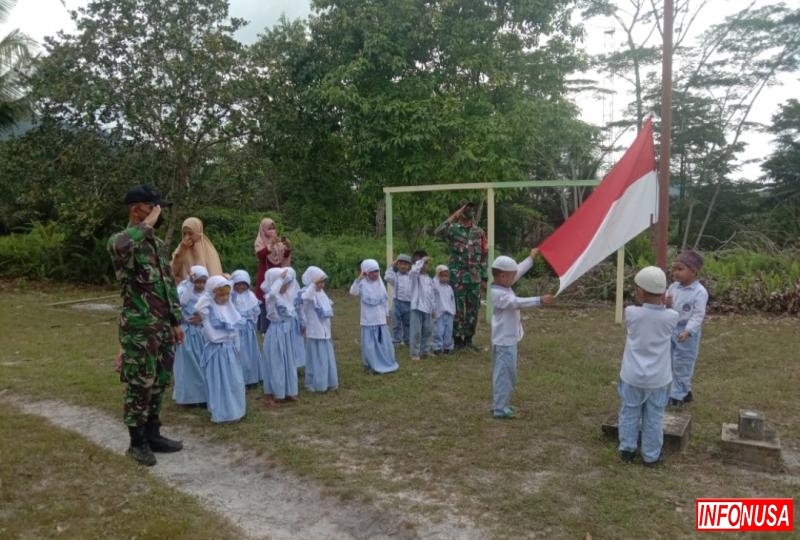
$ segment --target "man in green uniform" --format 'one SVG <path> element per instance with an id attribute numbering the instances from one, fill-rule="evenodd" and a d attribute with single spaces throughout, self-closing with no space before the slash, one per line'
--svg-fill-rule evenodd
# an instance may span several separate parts
<path id="1" fill-rule="evenodd" d="M 449 248 L 449 258 L 450 282 L 454 291 L 456 306 L 453 329 L 454 344 L 456 349 L 470 348 L 476 349 L 472 342 L 475 332 L 480 304 L 481 288 L 485 286 L 487 275 L 488 244 L 485 232 L 474 223 L 474 204 L 462 200 L 461 206 L 434 231 L 435 235 L 447 241 Z"/>
<path id="2" fill-rule="evenodd" d="M 176 343 L 183 341 L 179 300 L 170 265 L 162 253 L 163 241 L 156 236 L 154 230 L 160 223 L 162 201 L 159 193 L 153 187 L 142 185 L 129 189 L 124 201 L 128 208 L 130 222 L 124 230 L 111 236 L 107 245 L 117 279 L 121 283 L 123 304 L 119 319 L 119 336 L 121 348 L 120 380 L 126 385 L 124 400 L 124 423 L 128 426 L 131 440 L 127 454 L 141 464 L 151 466 L 157 462 L 153 452 L 174 452 L 182 449 L 182 443 L 161 436 L 159 415 L 165 390 L 170 381 Z"/>

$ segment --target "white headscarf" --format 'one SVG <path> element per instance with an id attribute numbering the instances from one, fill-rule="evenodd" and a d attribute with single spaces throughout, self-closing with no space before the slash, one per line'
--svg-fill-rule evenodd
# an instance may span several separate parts
<path id="1" fill-rule="evenodd" d="M 328 277 L 323 270 L 316 266 L 311 266 L 307 268 L 302 277 L 302 282 L 304 286 L 308 286 L 314 284 L 317 280 L 322 279 L 327 279 Z"/>
<path id="2" fill-rule="evenodd" d="M 329 318 L 333 316 L 333 312 L 332 303 L 324 290 L 317 290 L 316 283 L 319 279 L 327 279 L 327 276 L 323 270 L 315 266 L 311 266 L 307 268 L 302 277 L 302 281 L 304 286 L 304 290 L 313 290 L 313 296 L 311 298 L 313 302 L 315 311 L 320 318 L 327 317 Z M 309 296 L 304 297 L 309 299 Z"/>
<path id="3" fill-rule="evenodd" d="M 361 264 L 361 268 L 362 272 L 366 272 L 366 273 L 374 271 L 379 271 L 380 269 L 379 263 L 374 259 L 364 259 Z"/>
<path id="4" fill-rule="evenodd" d="M 198 301 L 196 308 L 197 312 L 200 312 L 209 306 L 210 318 L 220 320 L 226 323 L 232 327 L 241 320 L 241 316 L 231 302 L 229 301 L 224 304 L 217 304 L 214 298 L 214 291 L 225 286 L 232 287 L 232 283 L 226 278 L 220 275 L 216 275 L 210 277 L 207 281 L 204 294 Z"/>
<path id="5" fill-rule="evenodd" d="M 249 287 L 251 284 L 251 279 L 248 272 L 242 269 L 236 269 L 231 275 L 230 281 L 234 284 L 245 282 Z"/>
<path id="6" fill-rule="evenodd" d="M 191 280 L 195 280 L 199 278 L 209 278 L 209 273 L 205 266 L 199 265 L 195 265 L 190 267 L 190 273 L 189 277 Z"/>
<path id="7" fill-rule="evenodd" d="M 435 271 L 437 275 L 441 273 L 442 272 L 449 272 L 449 267 L 446 265 L 440 264 L 442 265 L 437 265 Z"/>
<path id="8" fill-rule="evenodd" d="M 368 298 L 379 301 L 384 301 L 388 299 L 388 296 L 384 282 L 379 275 L 375 281 L 371 280 L 367 277 L 362 280 L 361 287 L 361 293 L 362 298 Z M 367 273 L 380 270 L 379 263 L 374 259 L 365 259 L 361 264 L 361 271 Z"/>
<path id="9" fill-rule="evenodd" d="M 237 309 L 242 313 L 245 313 L 258 306 L 258 300 L 253 292 L 249 290 L 239 293 L 234 289 L 231 294 L 232 301 Z M 235 285 L 239 283 L 246 283 L 249 287 L 251 283 L 249 274 L 246 270 L 240 269 L 236 269 L 231 275 L 230 281 Z"/>

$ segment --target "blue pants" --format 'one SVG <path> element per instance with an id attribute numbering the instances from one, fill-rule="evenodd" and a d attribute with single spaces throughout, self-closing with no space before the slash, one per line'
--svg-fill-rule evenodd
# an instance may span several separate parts
<path id="1" fill-rule="evenodd" d="M 517 345 L 506 346 L 496 345 L 492 345 L 493 379 L 493 399 L 492 410 L 493 414 L 503 414 L 510 403 L 517 377 Z"/>
<path id="2" fill-rule="evenodd" d="M 669 394 L 669 385 L 659 388 L 650 389 L 633 386 L 619 380 L 618 392 L 622 402 L 619 415 L 619 451 L 636 451 L 641 420 L 641 454 L 645 462 L 655 462 L 661 453 L 663 442 L 663 417 Z"/>
<path id="3" fill-rule="evenodd" d="M 392 312 L 392 340 L 394 344 L 404 343 L 408 344 L 410 337 L 410 321 L 411 305 L 410 301 L 403 301 L 395 299 L 393 303 Z"/>
<path id="4" fill-rule="evenodd" d="M 443 313 L 438 315 L 434 322 L 433 351 L 451 351 L 453 348 L 453 315 L 449 313 Z"/>
<path id="5" fill-rule="evenodd" d="M 684 399 L 691 389 L 693 374 L 695 367 L 698 354 L 701 334 L 699 330 L 694 334 L 690 335 L 685 341 L 681 343 L 677 341 L 677 336 L 685 330 L 685 326 L 681 325 L 674 330 L 671 342 L 672 367 L 673 379 L 672 386 L 668 397 L 679 400 Z"/>
<path id="6" fill-rule="evenodd" d="M 430 313 L 426 313 L 418 310 L 412 310 L 410 316 L 410 338 L 409 343 L 410 357 L 414 358 L 426 355 L 431 351 L 431 340 L 433 332 L 433 322 Z"/>

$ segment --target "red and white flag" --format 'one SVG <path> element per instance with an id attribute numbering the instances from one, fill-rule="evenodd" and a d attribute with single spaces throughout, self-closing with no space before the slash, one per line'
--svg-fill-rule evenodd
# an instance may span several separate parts
<path id="1" fill-rule="evenodd" d="M 658 182 L 653 140 L 652 121 L 648 119 L 632 145 L 581 206 L 552 234 L 540 244 L 539 251 L 552 267 L 560 279 L 559 293 L 590 269 L 658 220 Z"/>

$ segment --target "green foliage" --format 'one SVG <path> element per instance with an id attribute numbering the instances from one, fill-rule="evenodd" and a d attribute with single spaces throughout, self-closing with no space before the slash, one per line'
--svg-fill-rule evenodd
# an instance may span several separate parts
<path id="1" fill-rule="evenodd" d="M 4 276 L 9 277 L 24 277 L 40 279 L 63 278 L 62 274 L 64 263 L 63 257 L 66 235 L 53 223 L 44 225 L 36 222 L 29 233 L 0 236 L 0 267 Z"/>

